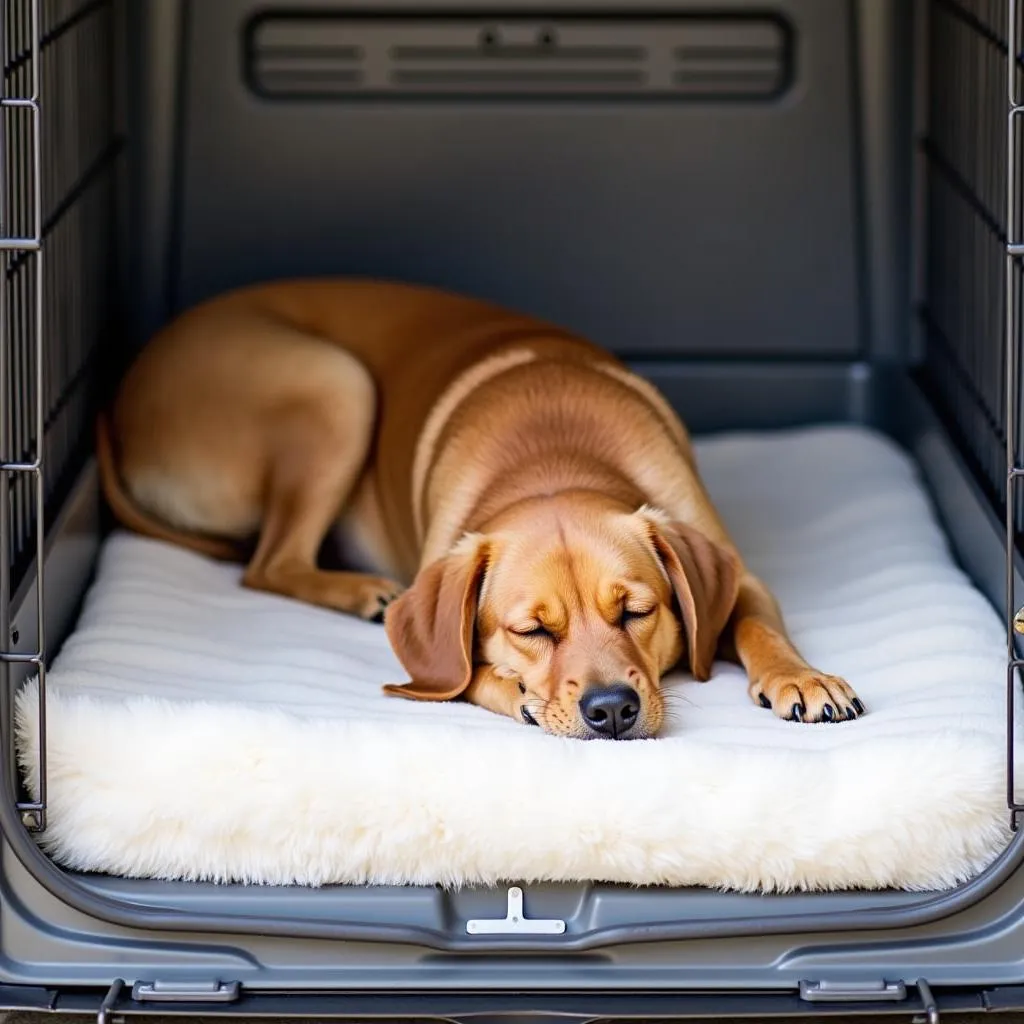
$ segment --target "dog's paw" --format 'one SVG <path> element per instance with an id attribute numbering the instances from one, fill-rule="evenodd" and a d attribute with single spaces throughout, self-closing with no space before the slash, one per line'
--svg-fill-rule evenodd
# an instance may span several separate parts
<path id="1" fill-rule="evenodd" d="M 368 621 L 380 624 L 384 622 L 384 615 L 388 606 L 404 589 L 402 585 L 388 579 L 369 576 L 359 584 L 359 590 L 356 596 L 355 614 Z"/>
<path id="2" fill-rule="evenodd" d="M 767 676 L 750 687 L 751 697 L 760 705 L 773 711 L 776 716 L 786 720 L 811 723 L 851 720 L 864 714 L 866 709 L 852 688 L 841 678 L 821 673 L 811 668 Z"/>

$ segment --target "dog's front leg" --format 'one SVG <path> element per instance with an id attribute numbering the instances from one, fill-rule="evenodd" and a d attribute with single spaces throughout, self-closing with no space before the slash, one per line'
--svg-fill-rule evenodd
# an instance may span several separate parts
<path id="1" fill-rule="evenodd" d="M 865 707 L 846 680 L 818 671 L 802 657 L 788 637 L 778 605 L 768 588 L 755 576 L 744 574 L 731 621 L 733 647 L 750 680 L 749 693 L 754 700 L 784 719 L 806 722 L 832 722 L 855 718 L 864 713 Z"/>

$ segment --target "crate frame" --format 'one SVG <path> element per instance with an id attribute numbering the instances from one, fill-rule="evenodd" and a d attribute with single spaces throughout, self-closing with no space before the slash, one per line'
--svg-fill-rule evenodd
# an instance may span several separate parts
<path id="1" fill-rule="evenodd" d="M 443 951 L 506 952 L 538 950 L 587 951 L 636 940 L 636 931 L 620 929 L 547 940 L 535 938 L 458 939 L 428 929 L 348 921 L 313 921 L 308 918 L 229 913 L 188 914 L 169 903 L 140 907 L 60 871 L 39 852 L 26 828 L 44 824 L 45 798 L 37 806 L 18 797 L 14 763 L 0 765 L 0 826 L 15 857 L 37 883 L 80 912 L 123 927 L 172 932 L 256 933 L 285 937 L 412 943 Z M 46 491 L 45 453 L 34 447 L 26 459 L 14 454 L 10 432 L 1 441 L 0 496 L 5 503 L 19 480 L 27 479 L 32 487 L 35 530 L 29 546 L 35 570 L 19 574 L 16 559 L 4 559 L 0 613 L 0 639 L 17 632 L 22 643 L 0 651 L 4 676 L 0 690 L 0 722 L 10 722 L 11 689 L 28 669 L 45 668 L 47 606 L 52 594 L 42 586 L 44 577 L 52 579 L 49 540 L 59 526 L 55 506 L 69 507 Z M 984 875 L 953 893 L 912 898 L 898 905 L 710 921 L 682 920 L 644 929 L 648 942 L 833 930 L 872 931 L 884 926 L 910 927 L 947 918 L 988 895 L 1012 876 L 1024 858 L 1024 845 L 1018 836 L 1001 859 Z M 1013 649 L 1013 597 L 1021 591 L 1016 544 L 1018 529 L 1017 483 L 1020 479 L 1017 410 L 1020 335 L 1019 300 L 1020 253 L 1011 250 L 1022 236 L 1014 228 L 1019 199 L 1011 186 L 1008 192 L 1006 272 L 1006 439 L 1005 552 L 1008 661 L 1008 715 L 1012 715 L 1014 698 L 1013 671 L 1020 663 Z M 851 409 L 871 391 L 895 397 L 902 421 L 898 428 L 910 446 L 936 426 L 933 415 L 899 375 L 857 366 L 845 375 L 825 375 L 830 387 L 846 392 Z M 7 232 L 12 221 L 8 210 L 0 219 L 6 238 L 0 249 L 20 256 L 36 277 L 33 364 L 36 371 L 34 395 L 42 396 L 46 358 L 43 283 L 47 262 L 45 225 L 38 216 L 30 233 Z M 1014 55 L 1021 37 L 1019 0 L 1010 0 L 1009 65 L 1011 111 L 1008 132 L 1008 183 L 1018 178 L 1019 140 L 1014 133 L 1019 120 L 1013 84 L 1017 72 Z M 991 476 L 974 462 L 960 482 L 947 485 L 977 503 L 991 488 Z M 47 96 L 35 88 L 6 105 L 34 111 L 38 143 L 41 111 L 45 115 Z M 683 395 L 685 387 L 669 370 L 649 364 L 639 366 L 671 395 Z M 32 66 L 37 74 L 43 48 L 39 25 L 42 0 L 30 0 L 34 19 Z M 41 396 L 31 408 L 36 439 L 44 437 L 48 428 Z M 11 329 L 10 302 L 0 307 L 0 332 L 7 341 Z M 0 395 L 11 378 L 11 361 L 5 357 L 0 368 Z M 1022 808 L 1013 802 L 1012 776 L 1008 780 L 1008 803 L 1015 816 Z M 959 455 L 949 449 L 940 457 L 958 465 Z M 709 369 L 695 386 L 716 376 Z M 0 528 L 0 546 L 11 538 Z M 948 7 L 954 0 L 933 0 Z"/>

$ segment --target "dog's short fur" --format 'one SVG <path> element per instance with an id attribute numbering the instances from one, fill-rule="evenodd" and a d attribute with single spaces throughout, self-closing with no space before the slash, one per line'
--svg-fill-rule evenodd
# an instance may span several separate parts
<path id="1" fill-rule="evenodd" d="M 105 497 L 124 526 L 217 557 L 247 561 L 245 585 L 368 618 L 385 613 L 387 634 L 411 681 L 387 691 L 424 700 L 465 699 L 561 735 L 644 738 L 657 734 L 665 714 L 659 681 L 684 655 L 695 678 L 707 680 L 716 654 L 740 660 L 750 678 L 750 696 L 780 717 L 812 722 L 856 718 L 864 709 L 847 682 L 812 668 L 792 646 L 770 591 L 746 569 L 700 482 L 685 429 L 659 392 L 597 347 L 550 324 L 478 301 L 421 287 L 351 280 L 310 280 L 257 286 L 228 294 L 185 313 L 156 336 L 130 369 L 97 437 Z M 345 548 L 367 573 L 318 568 L 318 552 L 335 526 Z"/>

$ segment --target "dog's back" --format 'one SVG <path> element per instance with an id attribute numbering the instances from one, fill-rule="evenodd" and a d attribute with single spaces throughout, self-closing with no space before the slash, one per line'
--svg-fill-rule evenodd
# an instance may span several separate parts
<path id="1" fill-rule="evenodd" d="M 337 487 L 348 510 L 347 521 L 364 536 L 362 546 L 391 571 L 407 577 L 418 566 L 420 538 L 414 518 L 416 458 L 432 412 L 461 376 L 474 369 L 521 347 L 566 358 L 611 359 L 594 346 L 540 320 L 489 303 L 427 287 L 369 280 L 325 278 L 271 283 L 243 288 L 202 303 L 173 320 L 148 343 L 126 376 L 112 409 L 100 422 L 101 471 L 107 500 L 124 526 L 222 557 L 234 557 L 260 531 L 269 477 L 290 467 L 311 474 L 321 447 L 324 461 L 354 463 Z"/>

